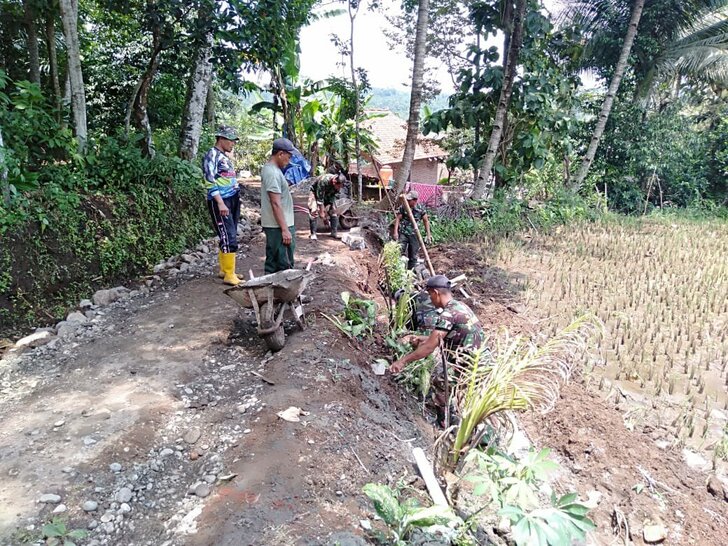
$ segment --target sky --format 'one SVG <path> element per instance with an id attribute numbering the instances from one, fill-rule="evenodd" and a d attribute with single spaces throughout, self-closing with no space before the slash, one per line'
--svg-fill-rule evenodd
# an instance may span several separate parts
<path id="1" fill-rule="evenodd" d="M 389 24 L 384 14 L 365 9 L 368 2 L 364 0 L 362 8 L 355 21 L 355 64 L 367 70 L 370 82 L 373 87 L 402 89 L 409 89 L 411 78 L 411 62 L 404 53 L 404 48 L 391 49 L 383 31 Z M 333 75 L 350 78 L 348 63 L 345 68 L 336 65 L 342 61 L 330 38 L 332 33 L 337 33 L 344 41 L 349 39 L 349 15 L 345 13 L 336 17 L 317 21 L 301 30 L 301 71 L 304 76 L 317 80 L 321 80 Z M 427 65 L 435 70 L 432 76 L 439 81 L 443 92 L 449 94 L 453 92 L 452 82 L 445 68 L 435 61 L 430 59 Z M 386 9 L 393 13 L 399 12 L 401 1 L 385 0 L 383 3 Z M 559 0 L 545 0 L 545 6 L 552 11 L 558 10 Z M 332 1 L 324 7 L 329 10 L 346 4 Z M 500 40 L 495 40 L 492 45 L 500 45 Z"/>

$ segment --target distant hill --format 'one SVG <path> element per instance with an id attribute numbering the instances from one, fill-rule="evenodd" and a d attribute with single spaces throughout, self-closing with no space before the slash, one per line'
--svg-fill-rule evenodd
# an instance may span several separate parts
<path id="1" fill-rule="evenodd" d="M 407 119 L 409 114 L 410 92 L 406 91 L 394 89 L 376 88 L 372 88 L 371 92 L 372 97 L 367 106 L 373 108 L 382 108 L 387 109 L 395 113 L 403 119 Z M 448 96 L 444 95 L 440 95 L 428 103 L 429 108 L 434 111 L 447 108 L 448 104 Z"/>

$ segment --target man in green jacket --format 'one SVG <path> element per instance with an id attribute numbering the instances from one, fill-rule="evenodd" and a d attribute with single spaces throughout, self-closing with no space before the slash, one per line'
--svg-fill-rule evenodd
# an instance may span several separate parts
<path id="1" fill-rule="evenodd" d="M 266 237 L 266 257 L 264 269 L 267 274 L 294 268 L 295 235 L 293 202 L 289 187 L 282 171 L 288 164 L 293 154 L 297 151 L 290 140 L 282 137 L 273 141 L 271 156 L 261 170 L 261 224 Z"/>

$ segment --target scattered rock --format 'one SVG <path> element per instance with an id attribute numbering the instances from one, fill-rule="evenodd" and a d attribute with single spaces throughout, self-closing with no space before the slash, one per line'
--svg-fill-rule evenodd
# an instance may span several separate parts
<path id="1" fill-rule="evenodd" d="M 380 376 L 384 375 L 386 372 L 388 362 L 383 359 L 377 359 L 371 366 L 372 371 L 375 375 Z"/>
<path id="2" fill-rule="evenodd" d="M 100 290 L 95 293 L 92 297 L 93 303 L 98 306 L 103 306 L 108 305 L 118 300 L 120 296 L 118 291 L 115 289 L 110 289 L 106 290 Z"/>
<path id="3" fill-rule="evenodd" d="M 55 337 L 52 331 L 46 330 L 40 330 L 22 338 L 15 343 L 15 347 L 19 348 L 22 347 L 35 348 L 47 344 Z"/>
<path id="4" fill-rule="evenodd" d="M 116 473 L 121 472 L 122 468 L 122 465 L 119 463 L 112 463 L 109 465 L 109 469 L 113 472 Z"/>
<path id="5" fill-rule="evenodd" d="M 56 330 L 58 337 L 62 339 L 69 337 L 74 334 L 79 327 L 80 323 L 76 322 L 60 321 L 56 326 Z"/>
<path id="6" fill-rule="evenodd" d="M 728 490 L 720 479 L 714 474 L 709 477 L 707 484 L 707 489 L 709 493 L 720 500 L 724 500 L 728 502 Z"/>
<path id="7" fill-rule="evenodd" d="M 79 306 L 82 309 L 88 309 L 92 307 L 94 303 L 90 300 L 88 299 L 84 299 L 80 301 Z"/>
<path id="8" fill-rule="evenodd" d="M 591 490 L 587 495 L 587 500 L 584 502 L 582 504 L 590 509 L 595 509 L 601 502 L 604 495 L 600 492 L 595 490 Z"/>
<path id="9" fill-rule="evenodd" d="M 84 323 L 88 321 L 87 317 L 82 313 L 77 311 L 71 313 L 67 316 L 66 321 L 69 322 L 74 323 L 72 322 L 80 323 Z"/>
<path id="10" fill-rule="evenodd" d="M 159 456 L 161 458 L 166 458 L 174 454 L 173 450 L 169 448 L 165 448 L 160 451 Z"/>
<path id="11" fill-rule="evenodd" d="M 202 499 L 210 495 L 211 489 L 210 485 L 206 483 L 201 483 L 196 486 L 194 490 L 194 494 Z"/>
<path id="12" fill-rule="evenodd" d="M 198 428 L 192 428 L 187 431 L 183 438 L 184 441 L 189 444 L 194 444 L 198 441 L 201 436 L 201 430 Z"/>
<path id="13" fill-rule="evenodd" d="M 189 254 L 182 254 L 180 257 L 182 261 L 188 264 L 192 264 L 196 262 L 196 258 L 193 256 Z"/>
<path id="14" fill-rule="evenodd" d="M 65 513 L 67 510 L 67 508 L 65 504 L 58 504 L 60 505 L 56 506 L 52 512 L 54 514 L 58 514 Z"/>
<path id="15" fill-rule="evenodd" d="M 362 250 L 366 249 L 366 244 L 363 237 L 356 235 L 352 235 L 348 233 L 343 235 L 341 239 L 343 243 L 347 245 L 351 250 Z"/>
<path id="16" fill-rule="evenodd" d="M 525 313 L 526 309 L 526 305 L 519 303 L 515 303 L 507 306 L 507 309 L 512 312 L 516 314 L 521 314 Z"/>
<path id="17" fill-rule="evenodd" d="M 97 502 L 92 500 L 88 500 L 83 503 L 82 508 L 85 512 L 91 512 L 96 511 L 98 507 L 98 503 Z"/>
<path id="18" fill-rule="evenodd" d="M 128 487 L 123 487 L 116 493 L 115 500 L 120 503 L 128 503 L 132 498 L 132 492 Z"/>
<path id="19" fill-rule="evenodd" d="M 59 504 L 61 501 L 61 496 L 60 496 L 56 494 L 44 494 L 39 497 L 39 502 L 45 504 Z"/>
<path id="20" fill-rule="evenodd" d="M 643 527 L 643 538 L 645 543 L 652 544 L 663 542 L 667 537 L 667 530 L 664 525 L 660 524 L 650 524 Z"/>
<path id="21" fill-rule="evenodd" d="M 711 463 L 699 454 L 689 450 L 686 448 L 682 450 L 683 458 L 685 462 L 690 468 L 695 469 L 706 471 L 711 468 Z"/>
<path id="22" fill-rule="evenodd" d="M 65 424 L 65 420 L 58 420 L 52 425 L 57 428 L 61 427 Z"/>
<path id="23" fill-rule="evenodd" d="M 89 436 L 87 436 L 83 438 L 83 441 L 84 445 L 88 447 L 93 445 L 97 443 L 97 440 Z"/>
<path id="24" fill-rule="evenodd" d="M 129 504 L 125 503 L 122 503 L 119 508 L 119 513 L 123 515 L 131 512 L 131 508 Z"/>
<path id="25" fill-rule="evenodd" d="M 367 546 L 368 542 L 361 537 L 357 536 L 352 533 L 346 532 L 339 532 L 332 534 L 328 540 L 328 544 L 336 544 L 340 546 Z"/>

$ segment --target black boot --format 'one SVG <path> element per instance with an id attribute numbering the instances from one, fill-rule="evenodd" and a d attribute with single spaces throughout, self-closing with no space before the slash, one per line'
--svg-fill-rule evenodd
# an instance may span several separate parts
<path id="1" fill-rule="evenodd" d="M 310 238 L 313 240 L 317 239 L 317 218 L 310 218 L 309 220 L 310 232 Z"/>
<path id="2" fill-rule="evenodd" d="M 337 237 L 338 235 L 338 216 L 334 215 L 332 215 L 329 217 L 331 229 L 331 236 L 333 237 Z"/>

